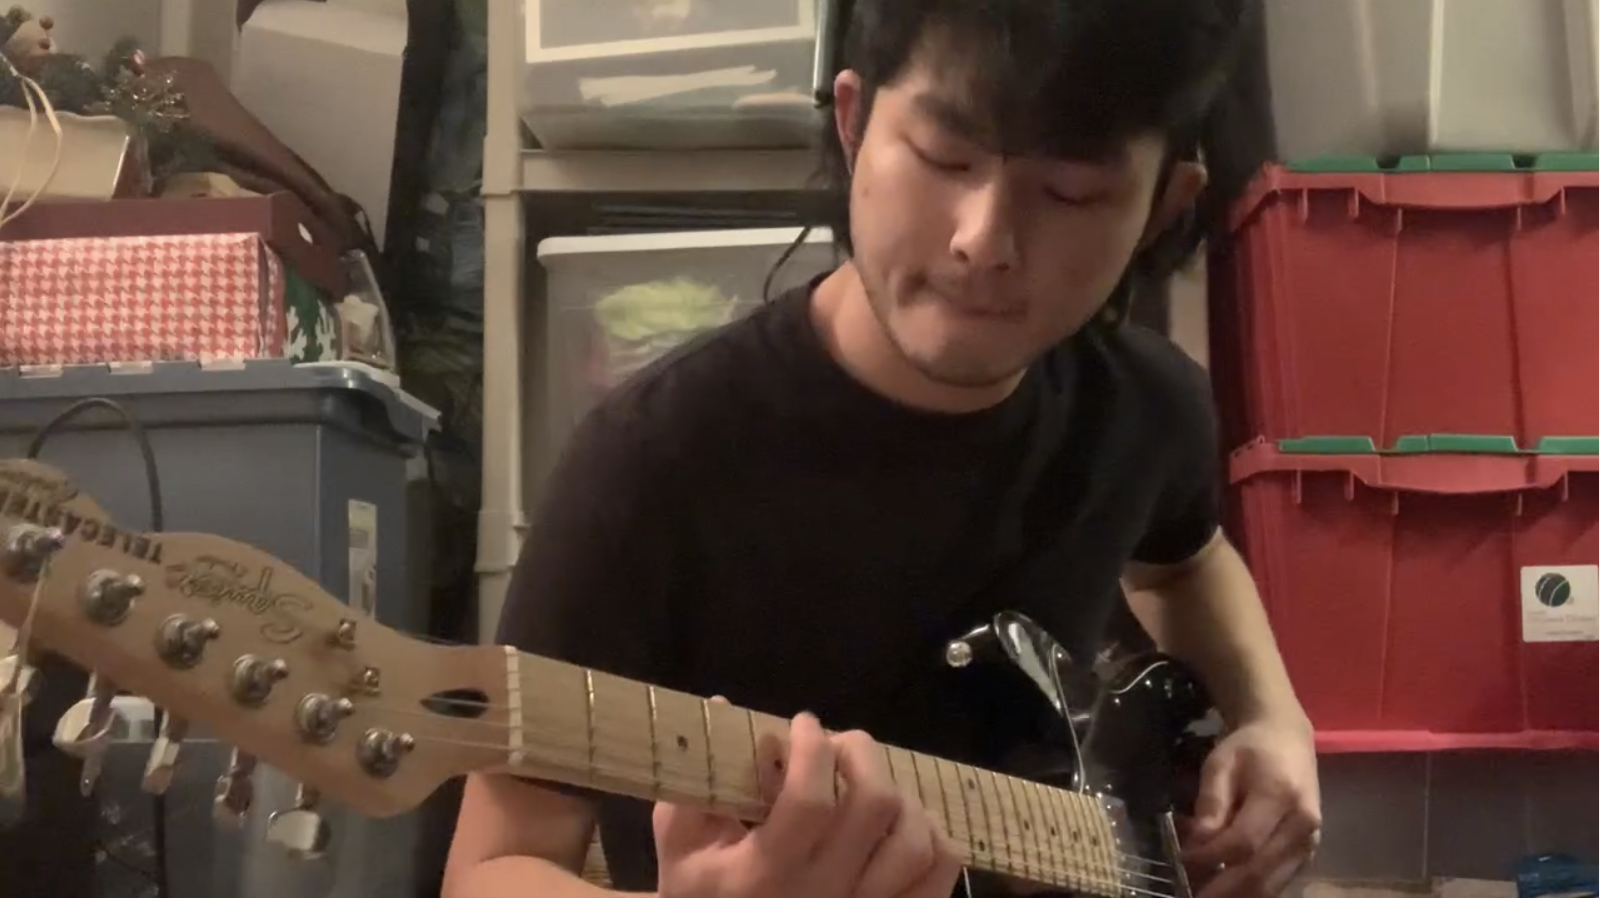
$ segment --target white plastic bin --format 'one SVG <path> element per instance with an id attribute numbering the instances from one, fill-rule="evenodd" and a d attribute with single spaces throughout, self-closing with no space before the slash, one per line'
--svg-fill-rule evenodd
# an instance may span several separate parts
<path id="1" fill-rule="evenodd" d="M 521 102 L 523 118 L 542 147 L 549 149 L 680 149 L 805 147 L 813 144 L 822 122 L 815 95 L 831 75 L 826 50 L 832 0 L 524 0 L 525 62 Z"/>
<path id="2" fill-rule="evenodd" d="M 1596 149 L 1596 82 L 1597 0 L 1275 0 L 1266 4 L 1269 66 L 1280 155 L 1292 161 L 1327 155 L 1398 155 L 1461 152 L 1542 153 Z"/>
<path id="3" fill-rule="evenodd" d="M 547 273 L 547 300 L 550 317 L 550 435 L 559 442 L 601 396 L 631 375 L 687 341 L 738 318 L 763 302 L 766 277 L 799 235 L 798 227 L 546 239 L 538 245 L 538 257 Z M 773 276 L 771 296 L 836 267 L 839 260 L 830 231 L 818 227 Z"/>

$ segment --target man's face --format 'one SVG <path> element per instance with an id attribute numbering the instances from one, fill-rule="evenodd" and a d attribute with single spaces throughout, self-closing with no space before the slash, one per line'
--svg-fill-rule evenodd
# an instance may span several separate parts
<path id="1" fill-rule="evenodd" d="M 1204 176 L 1197 166 L 1182 166 L 1152 215 L 1164 149 L 1158 136 L 1133 139 L 1105 158 L 1085 161 L 1000 155 L 977 140 L 980 130 L 954 92 L 931 76 L 925 62 L 876 94 L 867 127 L 854 153 L 850 215 L 855 262 L 874 313 L 891 343 L 924 377 L 949 386 L 984 387 L 1011 379 L 1049 348 L 1078 329 L 1102 307 L 1146 234 L 1154 234 L 1195 195 Z M 854 73 L 845 72 L 836 85 L 836 115 L 847 152 L 852 148 L 860 96 Z"/>

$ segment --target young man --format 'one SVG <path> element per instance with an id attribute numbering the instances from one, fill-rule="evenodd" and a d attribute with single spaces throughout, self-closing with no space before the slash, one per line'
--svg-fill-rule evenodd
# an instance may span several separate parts
<path id="1" fill-rule="evenodd" d="M 1091 656 L 1125 585 L 1150 606 L 1162 644 L 1197 668 L 1232 729 L 1208 761 L 1187 851 L 1194 865 L 1216 872 L 1202 896 L 1273 895 L 1313 852 L 1321 823 L 1311 728 L 1291 690 L 1248 570 L 1218 530 L 1216 432 L 1204 374 L 1165 339 L 1119 322 L 1133 277 L 1160 278 L 1191 252 L 1228 198 L 1207 191 L 1198 146 L 1249 11 L 1246 0 L 855 0 L 829 140 L 848 264 L 655 366 L 615 392 L 580 425 L 549 488 L 507 602 L 502 639 L 531 652 L 793 718 L 787 758 L 768 821 L 752 830 L 673 805 L 646 805 L 497 776 L 469 780 L 447 875 L 446 898 L 574 898 L 601 893 L 574 876 L 598 820 L 617 887 L 679 898 L 946 898 L 959 875 L 950 844 L 918 804 L 893 786 L 875 739 L 945 757 L 965 757 L 1007 723 L 932 675 L 944 641 L 1001 608 L 1020 608 L 1050 628 L 1079 658 Z"/>

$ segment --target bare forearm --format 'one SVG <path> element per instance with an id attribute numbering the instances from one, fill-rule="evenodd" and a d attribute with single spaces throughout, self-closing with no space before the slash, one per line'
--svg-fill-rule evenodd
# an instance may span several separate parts
<path id="1" fill-rule="evenodd" d="M 1181 572 L 1154 585 L 1134 602 L 1142 618 L 1155 617 L 1146 623 L 1162 648 L 1192 666 L 1207 686 L 1219 711 L 1233 725 L 1263 717 L 1304 718 L 1304 713 L 1290 683 L 1253 578 L 1236 549 L 1220 540 Z"/>
<path id="2" fill-rule="evenodd" d="M 481 863 L 461 873 L 457 879 L 447 883 L 442 898 L 609 898 L 623 894 L 636 896 L 655 893 L 624 893 L 601 888 L 587 882 L 556 864 L 539 858 L 527 857 L 503 857 Z"/>

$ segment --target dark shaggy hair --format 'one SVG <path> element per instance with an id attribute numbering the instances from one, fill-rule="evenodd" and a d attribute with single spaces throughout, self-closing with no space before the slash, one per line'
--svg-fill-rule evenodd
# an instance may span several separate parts
<path id="1" fill-rule="evenodd" d="M 862 82 L 862 108 L 857 127 L 865 128 L 878 90 L 902 76 L 920 53 L 927 53 L 960 90 L 961 99 L 988 127 L 987 139 L 999 151 L 1085 159 L 1140 134 L 1161 133 L 1167 140 L 1168 160 L 1204 158 L 1212 177 L 1193 210 L 1137 255 L 1112 304 L 1126 305 L 1133 280 L 1161 282 L 1184 265 L 1203 241 L 1218 234 L 1229 206 L 1263 159 L 1264 148 L 1248 148 L 1238 99 L 1228 88 L 1242 46 L 1259 22 L 1257 0 L 842 0 L 844 29 L 837 68 L 855 70 Z M 852 250 L 849 221 L 850 165 L 830 114 L 823 125 L 820 182 L 827 195 L 823 219 L 846 254 Z"/>

